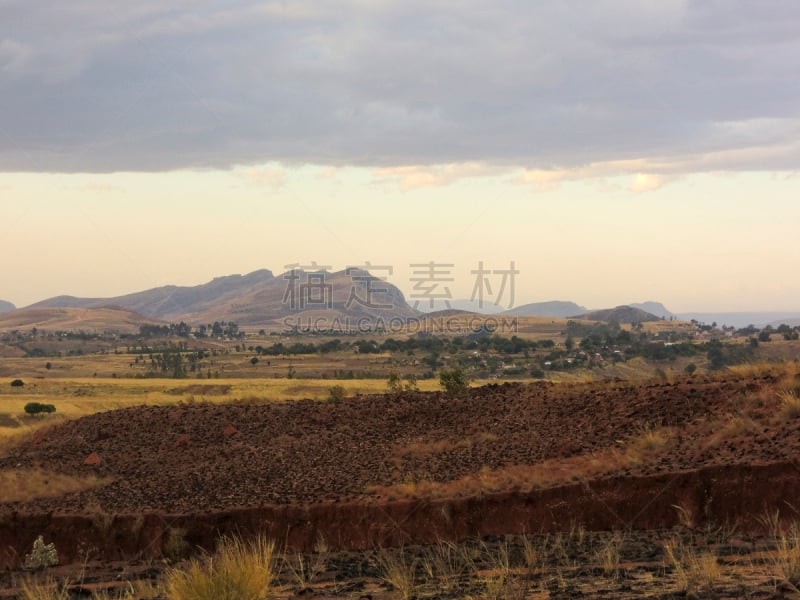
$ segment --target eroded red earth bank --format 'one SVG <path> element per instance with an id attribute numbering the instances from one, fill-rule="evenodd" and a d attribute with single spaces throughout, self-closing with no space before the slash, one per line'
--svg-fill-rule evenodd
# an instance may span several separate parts
<path id="1" fill-rule="evenodd" d="M 166 407 L 140 407 L 93 415 L 39 434 L 0 461 L 0 468 L 37 468 L 74 475 L 97 474 L 112 482 L 99 488 L 61 497 L 2 505 L 0 565 L 15 566 L 39 533 L 56 543 L 63 561 L 74 560 L 88 547 L 107 557 L 158 556 L 178 532 L 188 543 L 209 547 L 221 533 L 262 531 L 296 549 L 310 549 L 320 534 L 335 548 L 361 548 L 494 534 L 556 530 L 578 521 L 590 529 L 666 528 L 688 517 L 698 522 L 753 521 L 769 507 L 787 507 L 800 493 L 800 469 L 796 464 L 800 442 L 800 419 L 781 413 L 781 381 L 767 377 L 687 381 L 640 386 L 618 383 L 576 385 L 510 384 L 473 389 L 467 398 L 450 398 L 438 393 L 357 397 L 334 403 L 304 401 L 279 404 L 206 404 Z M 565 464 L 554 480 L 524 467 Z M 447 484 L 429 497 L 430 487 L 420 481 Z M 508 478 L 490 476 L 497 472 L 509 472 Z"/>

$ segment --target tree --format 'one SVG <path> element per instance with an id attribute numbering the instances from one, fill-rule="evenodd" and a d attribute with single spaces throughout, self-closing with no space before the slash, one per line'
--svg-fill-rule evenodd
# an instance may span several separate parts
<path id="1" fill-rule="evenodd" d="M 254 356 L 254 357 L 251 358 L 250 363 L 254 366 L 258 364 L 259 360 L 258 358 Z"/>
<path id="2" fill-rule="evenodd" d="M 689 375 L 691 375 L 696 371 L 697 367 L 695 363 L 690 363 L 685 367 L 684 371 Z"/>
<path id="3" fill-rule="evenodd" d="M 453 397 L 466 394 L 469 388 L 469 383 L 467 375 L 463 368 L 457 366 L 449 370 L 443 368 L 440 372 L 440 384 L 444 390 L 448 395 Z"/>

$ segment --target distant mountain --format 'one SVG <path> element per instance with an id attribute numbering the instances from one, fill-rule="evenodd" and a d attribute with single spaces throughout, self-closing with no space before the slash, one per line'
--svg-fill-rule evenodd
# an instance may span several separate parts
<path id="1" fill-rule="evenodd" d="M 138 333 L 141 325 L 152 324 L 159 324 L 163 322 L 126 309 L 110 307 L 102 308 L 32 308 L 28 307 L 0 315 L 0 331 L 37 328 L 41 330 L 52 331 L 72 331 L 134 333 Z"/>
<path id="2" fill-rule="evenodd" d="M 133 310 L 152 317 L 170 321 L 178 321 L 187 314 L 193 314 L 207 310 L 245 294 L 266 286 L 276 278 L 269 270 L 264 269 L 245 275 L 233 275 L 216 278 L 205 284 L 194 286 L 179 286 L 169 285 L 126 295 L 108 298 L 80 298 L 69 296 L 60 296 L 33 304 L 29 308 L 50 307 L 60 307 L 87 308 L 113 305 Z"/>
<path id="3" fill-rule="evenodd" d="M 95 308 L 111 306 L 129 309 L 150 317 L 170 322 L 184 321 L 191 324 L 204 324 L 216 321 L 233 321 L 240 325 L 268 325 L 290 316 L 302 316 L 316 320 L 320 327 L 335 318 L 376 319 L 408 318 L 417 314 L 406 302 L 402 292 L 392 284 L 375 278 L 365 271 L 311 273 L 299 270 L 276 277 L 268 270 L 264 269 L 245 275 L 231 275 L 217 278 L 205 284 L 194 286 L 166 286 L 113 298 L 80 298 L 69 296 L 60 296 L 36 303 L 28 308 Z"/>
<path id="4" fill-rule="evenodd" d="M 658 316 L 634 307 L 625 305 L 612 308 L 593 311 L 573 316 L 572 318 L 606 322 L 616 321 L 618 323 L 634 323 L 655 321 L 662 320 Z"/>
<path id="5" fill-rule="evenodd" d="M 481 302 L 477 300 L 463 299 L 449 300 L 450 309 L 482 314 L 496 314 L 505 310 L 503 306 L 498 306 L 488 299 Z M 428 313 L 441 310 L 447 310 L 447 305 L 440 301 L 435 304 L 434 309 L 430 309 L 426 303 L 421 302 L 417 308 L 422 312 Z"/>
<path id="6" fill-rule="evenodd" d="M 800 326 L 800 316 L 796 317 L 798 318 L 779 319 L 768 324 L 776 328 L 783 324 L 787 325 L 791 327 L 796 327 Z"/>
<path id="7" fill-rule="evenodd" d="M 588 311 L 588 309 L 573 302 L 567 301 L 548 301 L 522 305 L 503 312 L 502 314 L 512 316 L 535 316 L 559 318 L 564 318 Z"/>
<path id="8" fill-rule="evenodd" d="M 641 303 L 632 303 L 628 305 L 631 307 L 640 309 L 658 317 L 668 319 L 676 315 L 667 309 L 662 303 L 653 301 L 646 301 Z"/>
<path id="9" fill-rule="evenodd" d="M 797 322 L 800 318 L 800 311 L 787 311 L 785 312 L 708 312 L 680 313 L 677 316 L 680 320 L 687 321 L 695 320 L 701 323 L 708 324 L 716 323 L 720 327 L 724 325 L 740 328 L 750 325 L 761 328 L 769 324 L 780 324 L 785 323 L 791 325 L 790 321 Z"/>
<path id="10" fill-rule="evenodd" d="M 16 309 L 16 306 L 10 302 L 2 300 L 0 300 L 0 314 L 8 312 L 10 312 Z"/>

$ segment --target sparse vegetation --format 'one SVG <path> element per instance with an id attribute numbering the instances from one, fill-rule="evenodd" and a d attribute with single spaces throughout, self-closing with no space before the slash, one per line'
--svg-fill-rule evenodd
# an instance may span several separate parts
<path id="1" fill-rule="evenodd" d="M 223 538 L 216 552 L 212 555 L 199 559 L 193 559 L 184 567 L 178 567 L 168 570 L 166 577 L 166 588 L 170 600 L 263 600 L 269 596 L 274 577 L 274 544 L 261 536 L 247 542 L 237 538 Z"/>
<path id="2" fill-rule="evenodd" d="M 48 404 L 36 402 L 30 402 L 25 405 L 24 408 L 25 413 L 29 415 L 51 414 L 56 412 L 56 407 L 52 404 Z"/>
<path id="3" fill-rule="evenodd" d="M 800 418 L 800 397 L 793 391 L 786 391 L 781 394 L 781 414 L 784 419 L 795 419 Z"/>
<path id="4" fill-rule="evenodd" d="M 446 393 L 450 396 L 454 397 L 466 394 L 469 388 L 469 380 L 463 368 L 457 366 L 450 369 L 442 369 L 439 376 L 440 384 Z"/>
<path id="5" fill-rule="evenodd" d="M 35 540 L 30 554 L 26 555 L 24 565 L 26 569 L 33 570 L 41 570 L 58 564 L 58 554 L 54 544 L 45 544 L 43 536 L 39 535 Z"/>
<path id="6" fill-rule="evenodd" d="M 339 385 L 329 387 L 329 392 L 328 401 L 335 403 L 339 403 L 344 400 L 345 394 L 345 390 L 343 386 Z"/>
<path id="7" fill-rule="evenodd" d="M 779 576 L 784 580 L 796 587 L 800 586 L 800 531 L 795 523 L 788 532 L 781 535 L 778 541 L 778 546 L 773 556 L 773 561 Z"/>
<path id="8" fill-rule="evenodd" d="M 700 592 L 713 593 L 715 586 L 722 577 L 722 569 L 717 556 L 709 551 L 703 552 L 698 552 L 693 544 L 687 542 L 677 537 L 664 544 L 664 552 L 669 564 L 674 570 L 681 591 L 695 593 Z"/>
<path id="9" fill-rule="evenodd" d="M 403 600 L 408 600 L 414 596 L 416 587 L 418 560 L 410 556 L 403 547 L 395 550 L 379 549 L 376 558 L 378 571 L 381 579 L 386 583 L 390 585 L 392 590 Z"/>
<path id="10" fill-rule="evenodd" d="M 91 474 L 79 476 L 52 472 L 41 469 L 29 469 L 20 468 L 0 470 L 0 490 L 2 490 L 2 500 L 6 502 L 21 502 L 39 498 L 56 497 L 66 494 L 88 490 L 109 483 L 110 478 L 101 478 Z"/>

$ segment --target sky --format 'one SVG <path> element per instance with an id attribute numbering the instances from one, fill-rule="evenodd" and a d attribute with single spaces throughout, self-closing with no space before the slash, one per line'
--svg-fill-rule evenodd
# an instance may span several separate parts
<path id="1" fill-rule="evenodd" d="M 799 310 L 800 207 L 800 5 L 791 0 L 562 0 L 477 2 L 472 0 L 150 1 L 124 4 L 85 0 L 51 3 L 0 0 L 0 298 L 22 306 L 59 294 L 107 297 L 167 284 L 196 285 L 218 276 L 267 268 L 279 274 L 292 264 L 330 266 L 333 270 L 369 263 L 411 297 L 423 263 L 445 264 L 452 298 L 470 298 L 481 263 L 496 297 L 504 271 L 517 270 L 513 298 L 507 287 L 501 305 L 565 299 L 594 308 L 648 300 L 662 301 L 672 311 Z"/>

